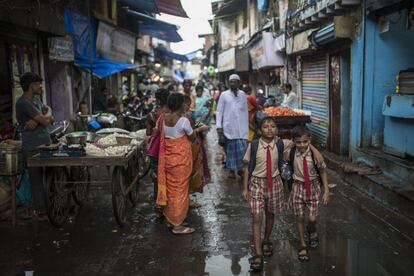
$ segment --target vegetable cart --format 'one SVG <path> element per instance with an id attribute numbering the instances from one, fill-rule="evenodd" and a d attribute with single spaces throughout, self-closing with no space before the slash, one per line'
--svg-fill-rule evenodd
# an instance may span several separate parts
<path id="1" fill-rule="evenodd" d="M 135 207 L 138 197 L 139 180 L 143 177 L 139 173 L 139 160 L 143 160 L 141 148 L 135 145 L 125 156 L 92 156 L 88 155 L 80 157 L 61 157 L 57 156 L 49 157 L 41 157 L 38 155 L 28 159 L 27 163 L 28 167 L 39 167 L 43 168 L 43 180 L 46 197 L 46 205 L 49 219 L 52 224 L 57 227 L 61 227 L 67 220 L 71 206 L 71 196 L 77 205 L 82 205 L 86 198 L 88 197 L 91 186 L 110 188 L 112 192 L 112 203 L 115 217 L 117 222 L 121 227 L 125 224 L 127 217 L 127 210 L 128 200 Z M 105 167 L 108 176 L 105 180 L 91 181 L 90 167 Z"/>
<path id="2" fill-rule="evenodd" d="M 271 116 L 275 119 L 278 126 L 279 132 L 279 136 L 282 138 L 291 139 L 291 131 L 295 126 L 300 125 L 304 125 L 311 122 L 311 112 L 306 110 L 294 109 L 276 107 L 272 107 L 274 108 L 265 109 L 265 113 L 269 116 Z"/>
<path id="3" fill-rule="evenodd" d="M 304 115 L 302 116 L 274 116 L 275 119 L 278 125 L 279 133 L 280 138 L 289 139 L 291 138 L 291 131 L 295 126 L 300 125 L 304 125 L 311 122 L 311 120 L 310 116 Z"/>

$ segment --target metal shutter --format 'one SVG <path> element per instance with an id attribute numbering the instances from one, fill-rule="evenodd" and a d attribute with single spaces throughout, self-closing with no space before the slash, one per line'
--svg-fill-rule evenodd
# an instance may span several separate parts
<path id="1" fill-rule="evenodd" d="M 311 116 L 312 122 L 309 126 L 313 137 L 313 143 L 325 147 L 327 143 L 329 124 L 329 107 L 327 83 L 326 58 L 325 56 L 311 59 L 303 59 L 302 66 L 302 109 L 309 110 L 312 112 Z"/>

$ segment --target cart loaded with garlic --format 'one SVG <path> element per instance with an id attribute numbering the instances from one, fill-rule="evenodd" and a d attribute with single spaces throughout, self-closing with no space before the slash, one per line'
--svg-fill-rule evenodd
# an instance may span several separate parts
<path id="1" fill-rule="evenodd" d="M 43 167 L 43 176 L 46 195 L 46 202 L 48 214 L 51 223 L 58 227 L 62 226 L 67 220 L 72 200 L 81 206 L 89 196 L 91 187 L 109 188 L 112 193 L 112 203 L 116 220 L 120 226 L 125 225 L 127 218 L 127 201 L 131 202 L 133 207 L 137 203 L 140 180 L 146 175 L 149 169 L 149 161 L 146 155 L 146 139 L 145 130 L 140 130 L 136 132 L 129 132 L 123 129 L 113 128 L 108 128 L 95 133 L 87 132 L 75 132 L 67 134 L 58 144 L 40 146 L 38 155 L 28 159 L 27 163 L 28 167 Z M 94 172 L 107 173 L 107 177 L 91 175 L 92 167 Z"/>

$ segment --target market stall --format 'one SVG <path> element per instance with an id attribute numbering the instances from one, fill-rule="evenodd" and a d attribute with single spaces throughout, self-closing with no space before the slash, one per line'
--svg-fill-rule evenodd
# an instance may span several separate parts
<path id="1" fill-rule="evenodd" d="M 262 111 L 268 116 L 274 117 L 277 123 L 279 132 L 279 137 L 289 139 L 291 138 L 291 131 L 295 126 L 299 125 L 303 125 L 311 122 L 311 112 L 306 110 L 277 107 L 271 106 L 273 107 L 267 107 Z"/>
<path id="2" fill-rule="evenodd" d="M 43 167 L 43 180 L 45 188 L 48 217 L 53 225 L 60 227 L 65 223 L 69 215 L 71 196 L 78 205 L 82 205 L 89 194 L 91 187 L 97 187 L 110 188 L 112 195 L 112 203 L 115 217 L 120 227 L 125 224 L 127 217 L 127 203 L 128 199 L 134 207 L 137 203 L 139 184 L 139 180 L 145 175 L 147 166 L 145 158 L 145 136 L 142 131 L 131 133 L 125 132 L 121 133 L 117 132 L 112 133 L 106 129 L 106 133 L 95 134 L 91 133 L 73 133 L 66 135 L 66 142 L 52 145 L 46 145 L 39 147 L 40 154 L 28 159 L 27 167 Z M 97 180 L 91 180 L 91 167 L 101 167 L 106 168 L 107 177 L 101 177 Z"/>

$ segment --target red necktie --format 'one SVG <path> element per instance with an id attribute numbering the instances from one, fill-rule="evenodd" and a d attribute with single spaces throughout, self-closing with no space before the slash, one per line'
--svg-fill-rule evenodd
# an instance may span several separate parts
<path id="1" fill-rule="evenodd" d="M 269 190 L 272 186 L 273 179 L 272 174 L 272 162 L 270 149 L 270 145 L 267 146 L 266 163 L 266 171 L 268 186 Z"/>
<path id="2" fill-rule="evenodd" d="M 306 193 L 306 197 L 308 200 L 311 196 L 311 184 L 309 175 L 309 171 L 307 162 L 306 157 L 303 157 L 303 170 L 304 178 Z"/>

